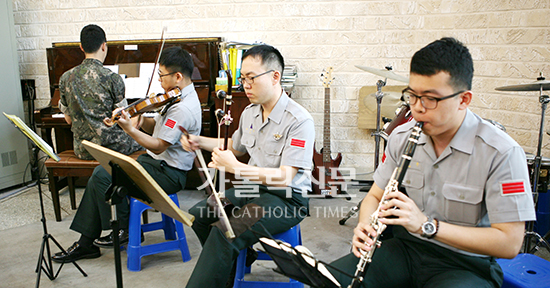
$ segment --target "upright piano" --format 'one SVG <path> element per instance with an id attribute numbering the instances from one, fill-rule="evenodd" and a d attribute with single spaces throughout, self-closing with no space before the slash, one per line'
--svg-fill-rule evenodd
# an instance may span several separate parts
<path id="1" fill-rule="evenodd" d="M 52 47 L 47 49 L 47 55 L 51 101 L 49 106 L 34 111 L 35 126 L 41 130 L 42 137 L 54 147 L 57 153 L 73 149 L 73 136 L 70 130 L 70 125 L 65 122 L 64 118 L 59 116 L 60 111 L 58 107 L 59 95 L 59 80 L 63 73 L 81 63 L 86 55 L 80 50 L 79 42 L 65 42 L 61 43 L 53 43 Z M 203 111 L 202 128 L 201 135 L 210 136 L 216 135 L 217 127 L 214 114 L 214 100 L 210 97 L 215 88 L 216 77 L 220 68 L 218 48 L 221 41 L 220 37 L 211 37 L 207 38 L 190 38 L 166 39 L 163 49 L 173 46 L 180 46 L 192 55 L 195 67 L 192 79 L 199 97 Z M 155 63 L 158 52 L 161 47 L 161 39 L 154 40 L 142 40 L 108 41 L 108 53 L 103 65 L 114 65 L 138 63 Z M 55 146 L 52 140 L 52 128 L 55 135 Z"/>

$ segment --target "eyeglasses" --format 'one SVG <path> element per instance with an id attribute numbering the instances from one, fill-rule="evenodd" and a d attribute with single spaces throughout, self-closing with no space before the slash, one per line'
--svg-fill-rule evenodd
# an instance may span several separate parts
<path id="1" fill-rule="evenodd" d="M 252 77 L 240 77 L 236 79 L 241 83 L 253 84 L 254 83 L 254 79 L 261 76 L 271 72 L 273 72 L 276 70 L 270 70 Z"/>
<path id="2" fill-rule="evenodd" d="M 425 96 L 420 96 L 416 95 L 409 90 L 409 88 L 407 88 L 402 91 L 402 95 L 404 99 L 408 102 L 409 105 L 413 105 L 418 101 L 416 100 L 420 99 L 422 106 L 426 109 L 435 109 L 437 106 L 438 102 L 444 100 L 449 99 L 458 95 L 462 93 L 466 92 L 466 90 L 463 90 L 450 95 L 439 98 L 435 97 Z"/>
<path id="3" fill-rule="evenodd" d="M 159 79 L 163 79 L 161 78 L 167 76 L 172 75 L 178 73 L 177 71 L 175 72 L 168 73 L 164 74 L 159 73 L 161 72 L 158 73 Z"/>

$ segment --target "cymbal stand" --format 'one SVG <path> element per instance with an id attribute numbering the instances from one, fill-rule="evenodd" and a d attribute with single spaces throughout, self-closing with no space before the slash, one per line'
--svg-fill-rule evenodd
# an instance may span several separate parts
<path id="1" fill-rule="evenodd" d="M 379 153 L 380 148 L 381 128 L 380 129 L 381 109 L 381 104 L 384 94 L 382 91 L 382 87 L 386 86 L 387 78 L 383 81 L 379 79 L 376 84 L 377 88 L 375 95 L 377 103 L 376 130 L 370 135 L 375 137 L 374 167 L 374 170 L 376 170 L 379 164 L 380 152 Z M 344 225 L 346 221 L 358 212 L 362 201 L 360 201 L 357 205 L 351 208 L 348 212 L 343 218 L 339 220 L 339 225 Z M 363 191 L 363 188 L 371 188 L 367 186 L 360 189 L 360 191 Z M 391 67 L 387 66 L 386 69 L 391 70 Z"/>
<path id="2" fill-rule="evenodd" d="M 381 112 L 381 104 L 384 94 L 381 89 L 386 85 L 387 78 L 383 81 L 378 79 L 376 86 L 377 86 L 377 91 L 375 94 L 376 99 L 377 103 L 377 110 L 376 127 L 376 131 L 370 135 L 375 137 L 375 149 L 374 170 L 376 170 L 378 166 L 379 162 L 379 155 L 381 132 L 380 126 Z"/>
<path id="3" fill-rule="evenodd" d="M 540 94 L 539 101 L 541 104 L 541 120 L 539 132 L 539 136 L 537 150 L 536 155 L 534 159 L 534 166 L 532 178 L 533 194 L 533 200 L 535 204 L 535 208 L 538 201 L 538 185 L 540 173 L 541 157 L 541 149 L 543 137 L 543 130 L 544 124 L 545 112 L 547 105 L 550 101 L 550 97 L 547 95 L 542 95 L 542 85 L 540 89 Z M 548 242 L 542 237 L 534 231 L 534 221 L 529 221 L 526 226 L 526 230 L 524 238 L 524 242 L 522 248 L 522 253 L 533 253 L 538 250 L 540 245 L 543 245 L 550 253 L 550 246 Z M 531 239 L 533 239 L 536 241 L 536 245 L 531 249 Z M 541 76 L 538 80 L 545 80 Z"/>

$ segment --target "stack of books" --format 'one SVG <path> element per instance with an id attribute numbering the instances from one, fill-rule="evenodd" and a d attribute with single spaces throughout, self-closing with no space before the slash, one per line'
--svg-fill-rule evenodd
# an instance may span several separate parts
<path id="1" fill-rule="evenodd" d="M 231 41 L 228 41 L 220 43 L 219 52 L 222 70 L 230 70 L 233 78 L 233 83 L 230 84 L 233 86 L 238 86 L 241 84 L 236 80 L 241 76 L 240 71 L 242 58 L 242 54 L 248 49 L 256 45 L 262 44 L 261 42 L 247 43 Z"/>
<path id="2" fill-rule="evenodd" d="M 292 93 L 295 83 L 297 76 L 297 70 L 295 65 L 285 65 L 284 71 L 283 72 L 281 84 L 286 93 L 290 95 Z"/>

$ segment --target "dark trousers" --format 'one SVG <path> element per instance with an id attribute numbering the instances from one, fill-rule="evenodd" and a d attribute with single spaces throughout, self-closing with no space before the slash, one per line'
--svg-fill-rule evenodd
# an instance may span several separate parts
<path id="1" fill-rule="evenodd" d="M 87 237 L 94 239 L 100 237 L 101 231 L 110 229 L 111 211 L 111 207 L 105 200 L 105 196 L 108 189 L 112 182 L 112 177 L 100 164 L 94 171 L 87 184 L 83 197 L 70 227 L 73 230 Z M 167 194 L 172 194 L 182 190 L 185 186 L 187 172 L 170 167 L 163 161 L 156 160 L 146 154 L 139 156 L 137 160 Z M 119 227 L 124 229 L 128 227 L 129 215 L 129 203 L 126 197 L 122 202 L 116 206 L 117 214 L 117 218 L 119 221 Z"/>
<path id="2" fill-rule="evenodd" d="M 211 225 L 219 220 L 214 213 L 208 213 L 206 199 L 197 204 L 188 211 L 196 217 L 192 227 L 202 244 L 203 248 L 193 272 L 186 287 L 224 287 L 230 275 L 233 266 L 238 256 L 239 251 L 258 242 L 258 238 L 251 230 L 263 232 L 262 224 L 271 234 L 283 233 L 300 222 L 308 215 L 308 199 L 302 197 L 301 193 L 292 193 L 291 198 L 285 197 L 285 189 L 274 190 L 263 185 L 246 185 L 250 186 L 258 186 L 259 197 L 238 197 L 235 188 L 228 189 L 224 195 L 236 207 L 229 213 L 228 218 L 246 217 L 250 215 L 246 213 L 241 214 L 243 209 L 238 210 L 245 205 L 252 203 L 262 207 L 263 216 L 248 229 L 232 240 L 227 239 L 219 228 Z M 250 214 L 254 214 L 254 210 L 250 210 Z M 250 216 L 254 218 L 255 214 Z"/>
<path id="3" fill-rule="evenodd" d="M 502 270 L 494 258 L 488 257 L 484 258 L 464 255 L 414 237 L 407 232 L 402 226 L 393 226 L 394 238 L 383 241 L 381 247 L 376 249 L 371 263 L 368 268 L 362 287 L 382 287 L 386 288 L 399 287 L 499 287 L 503 284 Z M 331 265 L 354 276 L 359 259 L 351 253 L 331 263 Z M 330 272 L 334 275 L 341 285 L 345 288 L 351 282 L 351 278 L 329 267 Z"/>

